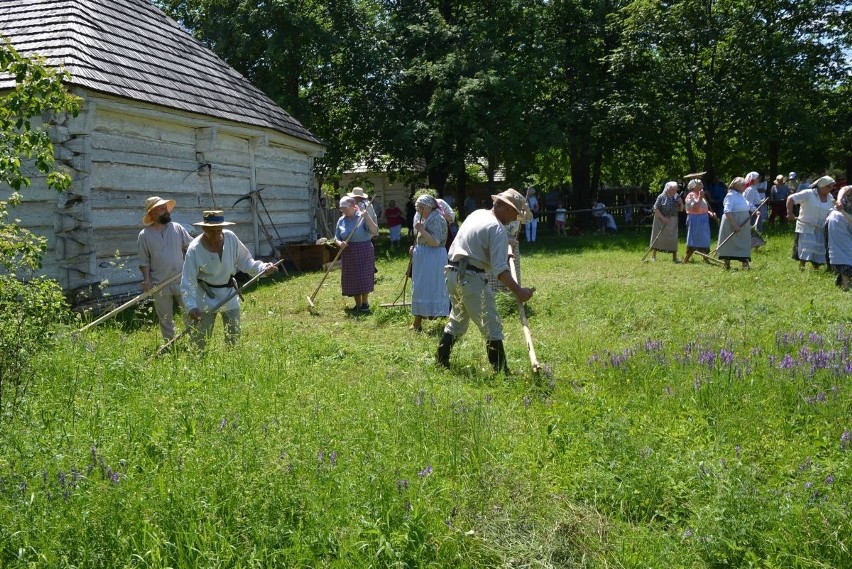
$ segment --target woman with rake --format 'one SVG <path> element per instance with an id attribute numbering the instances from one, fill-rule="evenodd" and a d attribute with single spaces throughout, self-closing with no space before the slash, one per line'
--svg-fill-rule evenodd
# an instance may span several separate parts
<path id="1" fill-rule="evenodd" d="M 352 310 L 364 313 L 371 312 L 367 296 L 374 290 L 375 280 L 374 272 L 375 254 L 372 238 L 378 234 L 378 226 L 367 210 L 362 211 L 353 197 L 345 196 L 339 201 L 339 207 L 342 214 L 335 227 L 335 240 L 338 247 L 342 250 L 341 285 L 343 296 L 350 296 L 354 298 L 355 305 Z"/>
<path id="2" fill-rule="evenodd" d="M 741 177 L 735 177 L 730 183 L 728 192 L 723 202 L 723 214 L 720 226 L 717 250 L 719 258 L 723 260 L 725 270 L 730 269 L 731 260 L 741 261 L 743 270 L 748 270 L 750 266 L 752 246 L 751 239 L 751 226 L 750 222 L 752 207 L 743 195 L 746 185 L 745 179 Z"/>
<path id="3" fill-rule="evenodd" d="M 678 241 L 678 214 L 684 207 L 678 191 L 678 184 L 674 181 L 669 181 L 665 185 L 662 193 L 657 197 L 653 209 L 653 221 L 650 247 L 652 251 L 651 261 L 656 261 L 656 255 L 658 251 L 672 253 L 672 261 L 677 264 L 681 263 L 677 257 Z"/>
<path id="4" fill-rule="evenodd" d="M 839 191 L 835 209 L 827 216 L 826 227 L 826 238 L 827 260 L 831 268 L 837 275 L 836 285 L 845 291 L 849 291 L 852 278 L 852 186 L 845 186 Z"/>
<path id="5" fill-rule="evenodd" d="M 688 263 L 694 252 L 699 252 L 709 256 L 711 240 L 709 218 L 716 219 L 716 214 L 710 210 L 703 188 L 703 182 L 698 178 L 693 178 L 688 184 L 687 188 L 689 192 L 685 199 L 685 207 L 687 215 L 687 226 L 686 253 L 683 260 L 684 265 Z M 705 264 L 710 262 L 705 256 Z"/>
<path id="6" fill-rule="evenodd" d="M 835 184 L 834 179 L 829 176 L 822 176 L 807 188 L 788 196 L 786 203 L 787 219 L 791 221 L 796 221 L 795 236 L 792 254 L 792 258 L 799 261 L 800 270 L 804 270 L 806 262 L 810 262 L 815 269 L 826 262 L 824 236 L 823 230 L 826 219 L 834 206 L 834 201 L 829 195 Z M 794 205 L 799 205 L 800 209 L 798 218 L 794 213 Z"/>
<path id="7" fill-rule="evenodd" d="M 419 332 L 422 328 L 422 321 L 424 317 L 430 318 L 448 316 L 450 309 L 444 268 L 447 263 L 447 252 L 445 245 L 448 234 L 448 225 L 435 198 L 427 194 L 419 195 L 415 203 L 416 213 L 414 226 L 415 242 L 410 251 L 412 258 L 412 290 L 411 311 L 415 318 L 410 330 Z"/>

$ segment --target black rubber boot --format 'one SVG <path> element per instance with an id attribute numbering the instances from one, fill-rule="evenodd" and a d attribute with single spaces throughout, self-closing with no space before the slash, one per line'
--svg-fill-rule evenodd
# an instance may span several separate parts
<path id="1" fill-rule="evenodd" d="M 496 340 L 491 340 L 486 342 L 486 348 L 489 361 L 497 374 L 498 373 L 502 372 L 507 375 L 510 373 L 507 365 L 507 361 L 502 341 Z"/>
<path id="2" fill-rule="evenodd" d="M 448 333 L 444 333 L 438 345 L 436 356 L 436 362 L 443 367 L 449 368 L 450 366 L 449 360 L 451 351 L 456 339 L 456 337 Z"/>

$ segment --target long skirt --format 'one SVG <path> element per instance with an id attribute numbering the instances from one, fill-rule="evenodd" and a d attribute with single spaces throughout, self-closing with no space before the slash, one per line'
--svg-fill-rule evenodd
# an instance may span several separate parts
<path id="1" fill-rule="evenodd" d="M 708 212 L 703 214 L 691 214 L 687 215 L 687 235 L 686 242 L 687 246 L 696 250 L 709 250 L 711 239 L 709 216 Z"/>
<path id="2" fill-rule="evenodd" d="M 665 224 L 661 223 L 658 217 L 654 215 L 651 238 L 651 248 L 663 252 L 677 252 L 678 246 L 678 220 L 677 216 L 670 216 Z"/>
<path id="3" fill-rule="evenodd" d="M 720 227 L 718 241 L 718 255 L 720 259 L 736 260 L 750 262 L 752 246 L 751 235 L 750 214 L 746 211 L 740 212 L 733 212 L 736 222 L 741 228 L 739 233 L 733 233 L 733 224 L 730 223 L 726 214 L 721 217 L 722 221 Z"/>
<path id="4" fill-rule="evenodd" d="M 449 298 L 444 270 L 447 263 L 447 251 L 443 246 L 433 247 L 419 245 L 414 248 L 412 259 L 412 292 L 411 311 L 413 315 L 426 317 L 447 316 L 450 310 Z"/>
<path id="5" fill-rule="evenodd" d="M 341 284 L 343 296 L 353 296 L 373 292 L 375 282 L 375 255 L 372 240 L 362 242 L 350 242 L 341 256 L 342 268 Z"/>
<path id="6" fill-rule="evenodd" d="M 793 245 L 792 258 L 799 261 L 808 261 L 818 264 L 824 264 L 826 261 L 825 250 L 824 229 L 820 228 L 816 233 L 796 233 Z"/>

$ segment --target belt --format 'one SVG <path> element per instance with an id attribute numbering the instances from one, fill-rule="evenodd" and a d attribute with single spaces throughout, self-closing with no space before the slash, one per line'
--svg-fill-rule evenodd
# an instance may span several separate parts
<path id="1" fill-rule="evenodd" d="M 468 263 L 466 270 L 477 273 L 485 273 L 485 270 L 474 266 Z M 448 263 L 454 270 L 458 270 L 459 266 L 459 262 L 449 261 Z"/>
<path id="2" fill-rule="evenodd" d="M 209 283 L 205 281 L 199 281 L 199 284 L 202 283 L 212 288 L 235 288 L 232 282 L 230 282 L 223 284 L 216 285 L 216 284 Z"/>

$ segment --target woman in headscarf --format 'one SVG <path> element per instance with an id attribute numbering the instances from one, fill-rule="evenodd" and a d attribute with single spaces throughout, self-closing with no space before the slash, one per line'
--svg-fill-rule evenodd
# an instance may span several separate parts
<path id="1" fill-rule="evenodd" d="M 651 261 L 656 261 L 656 255 L 658 251 L 672 253 L 672 259 L 674 263 L 680 263 L 677 257 L 678 241 L 678 213 L 683 210 L 683 203 L 678 192 L 678 182 L 670 181 L 665 184 L 662 192 L 657 198 L 653 207 L 653 222 L 650 248 L 652 252 Z"/>
<path id="2" fill-rule="evenodd" d="M 352 197 L 346 196 L 339 201 L 339 207 L 342 214 L 335 227 L 335 241 L 338 247 L 344 251 L 341 256 L 342 268 L 341 284 L 343 296 L 353 296 L 355 303 L 353 309 L 364 313 L 371 312 L 367 296 L 374 290 L 375 278 L 374 274 L 375 254 L 372 238 L 379 233 L 376 221 L 366 211 L 362 211 Z"/>
<path id="3" fill-rule="evenodd" d="M 412 296 L 411 309 L 414 319 L 411 329 L 415 331 L 421 331 L 423 317 L 429 318 L 449 315 L 450 308 L 444 269 L 447 264 L 447 251 L 445 247 L 448 233 L 448 225 L 434 197 L 424 193 L 415 200 L 416 213 L 414 226 L 415 242 L 410 251 L 412 258 Z"/>
<path id="4" fill-rule="evenodd" d="M 840 189 L 834 210 L 829 213 L 826 222 L 826 239 L 827 261 L 837 275 L 836 284 L 845 291 L 850 290 L 850 280 L 852 280 L 852 186 L 845 186 Z"/>
<path id="5" fill-rule="evenodd" d="M 687 188 L 689 192 L 685 199 L 685 207 L 687 215 L 687 226 L 686 253 L 682 263 L 689 263 L 691 256 L 697 251 L 709 255 L 711 241 L 710 224 L 710 218 L 716 219 L 716 214 L 710 211 L 703 187 L 703 183 L 700 179 L 696 178 L 689 181 Z M 705 258 L 705 263 L 710 262 Z"/>
<path id="6" fill-rule="evenodd" d="M 807 188 L 788 196 L 786 203 L 787 219 L 791 221 L 796 221 L 795 236 L 792 254 L 792 258 L 799 261 L 801 270 L 804 270 L 806 262 L 810 262 L 814 268 L 826 263 L 824 240 L 824 225 L 827 217 L 834 205 L 834 201 L 829 195 L 835 184 L 834 179 L 829 176 L 822 176 Z M 794 205 L 799 205 L 800 209 L 798 217 L 794 215 Z"/>
<path id="7" fill-rule="evenodd" d="M 728 192 L 723 202 L 723 215 L 720 226 L 717 249 L 719 258 L 723 260 L 725 269 L 730 269 L 730 260 L 739 260 L 742 264 L 742 269 L 750 269 L 751 253 L 751 226 L 750 222 L 752 207 L 743 195 L 745 188 L 745 180 L 741 177 L 735 177 L 730 183 Z"/>

